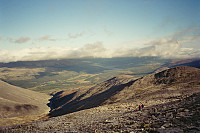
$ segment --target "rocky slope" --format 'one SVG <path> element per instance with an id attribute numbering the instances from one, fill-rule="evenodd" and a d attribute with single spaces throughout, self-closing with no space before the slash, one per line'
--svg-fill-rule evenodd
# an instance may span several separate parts
<path id="1" fill-rule="evenodd" d="M 82 90 L 68 94 L 64 95 L 63 96 L 64 92 L 60 92 L 60 94 L 54 96 L 51 100 L 51 106 L 52 110 L 51 111 L 50 116 L 56 116 L 65 114 L 81 110 L 99 106 L 101 105 L 117 103 L 123 103 L 132 102 L 139 103 L 142 101 L 146 103 L 151 104 L 153 101 L 157 103 L 162 103 L 167 102 L 170 100 L 176 100 L 177 95 L 178 96 L 191 94 L 195 92 L 200 92 L 200 82 L 198 77 L 200 77 L 200 69 L 190 67 L 182 66 L 173 68 L 154 74 L 148 75 L 138 79 L 136 79 L 130 76 L 123 76 L 115 77 L 109 80 L 95 86 L 87 90 Z"/>
<path id="2" fill-rule="evenodd" d="M 0 130 L 7 132 L 114 132 L 188 132 L 200 132 L 200 120 L 199 122 L 200 114 L 200 80 L 198 79 L 200 76 L 200 69 L 189 67 L 176 67 L 154 74 L 148 75 L 144 77 L 137 79 L 130 76 L 124 76 L 116 77 L 88 89 L 71 92 L 57 92 L 51 100 L 49 105 L 51 108 L 50 118 L 43 119 L 33 122 L 9 127 L 5 127 Z M 142 103 L 145 105 L 144 109 L 141 111 L 138 110 L 138 105 Z"/>
<path id="3" fill-rule="evenodd" d="M 39 120 L 35 122 L 9 127 L 1 128 L 0 131 L 5 132 L 94 132 L 99 133 L 103 132 L 107 133 L 118 132 L 128 133 L 139 132 L 159 132 L 163 133 L 174 132 L 179 132 L 177 133 L 186 132 L 195 133 L 200 132 L 200 93 L 197 93 L 183 98 L 177 97 L 178 100 L 171 102 L 150 106 L 145 106 L 142 111 L 138 111 L 137 106 L 134 104 L 129 103 L 123 104 L 118 104 L 106 105 L 90 109 L 83 110 L 65 115 L 51 118 Z"/>

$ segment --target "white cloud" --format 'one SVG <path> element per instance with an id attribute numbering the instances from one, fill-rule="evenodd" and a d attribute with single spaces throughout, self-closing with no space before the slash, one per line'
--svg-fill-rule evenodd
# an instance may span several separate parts
<path id="1" fill-rule="evenodd" d="M 117 51 L 121 51 L 122 52 L 118 52 L 117 56 L 124 56 L 122 57 L 131 56 L 158 56 L 166 58 L 174 57 L 177 54 L 175 54 L 180 48 L 180 44 L 175 40 L 168 39 L 162 38 L 164 39 L 158 39 L 152 40 L 151 38 L 151 42 L 149 39 L 149 42 L 144 45 L 146 47 L 140 48 L 121 48 L 117 49 L 115 53 L 117 53 Z M 145 42 L 147 42 L 146 40 Z"/>
<path id="2" fill-rule="evenodd" d="M 56 39 L 52 39 L 49 35 L 45 35 L 47 36 L 40 37 L 39 40 L 42 41 L 56 41 Z"/>
<path id="3" fill-rule="evenodd" d="M 3 38 L 0 34 L 0 40 L 4 39 Z"/>
<path id="4" fill-rule="evenodd" d="M 29 37 L 21 37 L 17 39 L 12 38 L 8 38 L 9 41 L 16 43 L 23 43 L 27 42 L 31 40 Z"/>
<path id="5" fill-rule="evenodd" d="M 170 35 L 175 38 L 191 35 L 200 34 L 200 27 L 190 27 L 190 28 L 180 31 L 175 32 Z"/>
<path id="6" fill-rule="evenodd" d="M 82 32 L 75 34 L 69 33 L 68 36 L 69 39 L 75 39 L 80 37 L 84 35 L 84 32 Z"/>
<path id="7" fill-rule="evenodd" d="M 160 39 L 153 41 L 149 44 L 147 44 L 151 46 L 149 46 L 138 50 L 141 56 L 158 56 L 166 58 L 171 58 L 176 57 L 177 52 L 180 50 L 181 46 L 176 40 L 170 39 Z"/>
<path id="8" fill-rule="evenodd" d="M 92 44 L 87 44 L 82 47 L 78 48 L 66 47 L 47 47 L 49 48 L 43 47 L 29 48 L 18 50 L 0 50 L 0 62 L 22 61 L 33 61 L 40 60 L 57 59 L 76 58 L 97 57 L 101 58 L 120 57 L 130 57 L 134 56 L 138 57 L 145 56 L 157 56 L 165 58 L 187 58 L 200 57 L 200 51 L 199 49 L 187 48 L 182 48 L 180 44 L 175 40 L 171 39 L 157 39 L 153 41 L 152 41 L 145 46 L 147 47 L 139 48 L 124 48 L 126 47 L 111 49 L 105 48 L 101 42 L 97 42 Z"/>
<path id="9" fill-rule="evenodd" d="M 20 38 L 15 40 L 14 42 L 17 43 L 24 43 L 29 41 L 31 39 L 28 37 L 20 37 Z"/>
<path id="10" fill-rule="evenodd" d="M 157 39 L 153 40 L 151 39 L 148 41 L 144 41 L 148 43 L 146 43 L 143 48 L 136 48 L 124 47 L 116 49 L 113 53 L 115 53 L 112 55 L 119 57 L 133 57 L 152 56 L 156 56 L 164 58 L 200 58 L 200 49 L 189 48 L 182 47 L 182 44 L 178 41 L 175 39 L 165 38 L 161 38 L 163 39 Z"/>
<path id="11" fill-rule="evenodd" d="M 0 62 L 22 61 L 32 61 L 41 60 L 56 59 L 75 58 L 94 57 L 108 57 L 106 52 L 109 51 L 99 42 L 91 44 L 87 44 L 80 48 L 64 47 L 52 47 L 44 48 L 46 47 L 27 48 L 19 50 L 0 50 Z"/>
<path id="12" fill-rule="evenodd" d="M 186 36 L 181 38 L 180 41 L 183 43 L 187 43 L 198 42 L 196 41 L 200 42 L 200 35 L 195 35 L 191 36 Z"/>
<path id="13" fill-rule="evenodd" d="M 85 58 L 89 57 L 96 58 L 100 58 L 123 57 L 131 57 L 152 56 L 156 56 L 164 58 L 200 58 L 200 47 L 195 47 L 200 45 L 200 36 L 197 34 L 199 29 L 195 28 L 196 31 L 190 30 L 186 30 L 165 38 L 149 39 L 142 40 L 133 42 L 129 42 L 125 45 L 116 46 L 108 48 L 104 46 L 102 42 L 99 42 L 87 44 L 81 47 L 74 48 L 72 47 L 56 47 L 58 46 L 50 47 L 43 47 L 27 48 L 19 50 L 0 50 L 0 62 L 23 61 L 47 60 L 52 59 L 56 59 L 79 58 Z M 9 38 L 7 39 L 13 42 L 20 43 L 26 42 L 30 40 L 30 38 L 22 37 L 18 39 Z M 53 41 L 49 36 L 45 36 L 40 38 L 42 40 L 48 40 Z M 84 33 L 79 34 L 71 35 L 71 38 L 75 38 L 80 36 Z M 140 47 L 136 47 L 137 43 Z M 191 44 L 195 42 L 192 46 Z"/>

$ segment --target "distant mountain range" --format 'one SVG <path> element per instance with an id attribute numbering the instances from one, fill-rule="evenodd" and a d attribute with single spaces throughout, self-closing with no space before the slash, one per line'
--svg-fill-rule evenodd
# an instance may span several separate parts
<path id="1" fill-rule="evenodd" d="M 102 72 L 106 70 L 125 69 L 133 67 L 145 66 L 143 65 L 148 64 L 159 63 L 163 63 L 165 64 L 170 62 L 172 60 L 168 59 L 162 59 L 158 57 L 121 57 L 117 58 L 100 58 L 80 59 L 71 59 L 55 60 L 51 60 L 31 61 L 23 61 L 4 63 L 0 63 L 0 67 L 5 67 L 12 68 L 16 67 L 33 68 L 48 68 L 48 70 L 55 71 L 59 71 L 63 70 L 79 72 L 81 71 L 92 74 Z"/>
<path id="2" fill-rule="evenodd" d="M 200 68 L 200 59 L 165 59 L 157 57 L 117 57 L 115 58 L 101 58 L 81 59 L 72 59 L 52 60 L 31 61 L 23 61 L 4 63 L 0 63 L 0 67 L 17 68 L 21 67 L 26 68 L 48 68 L 49 70 L 56 71 L 65 70 L 78 72 L 82 71 L 88 73 L 96 73 L 101 72 L 106 70 L 121 69 L 125 69 L 133 67 L 139 67 L 148 64 L 160 63 L 163 64 L 163 67 L 187 66 L 188 66 Z"/>

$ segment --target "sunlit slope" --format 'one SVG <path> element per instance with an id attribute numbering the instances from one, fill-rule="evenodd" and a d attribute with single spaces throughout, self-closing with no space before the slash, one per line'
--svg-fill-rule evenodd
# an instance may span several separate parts
<path id="1" fill-rule="evenodd" d="M 18 87 L 11 85 L 3 81 L 0 81 L 0 118 L 6 118 L 22 116 L 39 114 L 46 113 L 47 113 L 49 109 L 46 105 L 48 103 L 48 99 L 50 98 L 48 95 L 32 91 Z"/>

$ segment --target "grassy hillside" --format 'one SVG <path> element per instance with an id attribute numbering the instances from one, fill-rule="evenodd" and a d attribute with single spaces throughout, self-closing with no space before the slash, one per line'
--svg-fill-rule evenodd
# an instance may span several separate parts
<path id="1" fill-rule="evenodd" d="M 49 112 L 49 108 L 46 105 L 50 96 L 37 92 L 29 90 L 14 86 L 2 81 L 0 81 L 0 92 L 1 90 L 0 97 L 0 126 L 3 126 L 11 124 L 19 124 L 17 123 L 25 122 L 34 118 L 34 119 L 39 117 L 39 116 L 43 114 L 47 114 Z"/>

